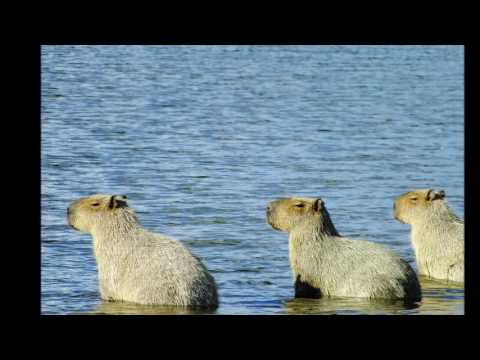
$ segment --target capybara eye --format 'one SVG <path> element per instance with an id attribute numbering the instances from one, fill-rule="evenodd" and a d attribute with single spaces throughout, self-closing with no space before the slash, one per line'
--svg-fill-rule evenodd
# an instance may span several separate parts
<path id="1" fill-rule="evenodd" d="M 413 202 L 415 202 L 417 199 L 417 197 L 412 197 L 409 199 Z"/>
<path id="2" fill-rule="evenodd" d="M 134 303 L 145 305 L 157 305 L 178 306 L 184 309 L 202 308 L 212 310 L 218 307 L 218 294 L 215 280 L 199 258 L 190 252 L 183 243 L 169 236 L 151 232 L 141 226 L 133 209 L 127 207 L 125 199 L 118 195 L 96 194 L 95 197 L 82 198 L 70 204 L 69 208 L 68 223 L 73 229 L 92 235 L 97 271 L 98 289 L 102 300 Z"/>
<path id="3" fill-rule="evenodd" d="M 297 203 L 299 204 L 295 204 L 295 206 L 300 208 L 304 207 L 304 204 L 302 203 Z"/>

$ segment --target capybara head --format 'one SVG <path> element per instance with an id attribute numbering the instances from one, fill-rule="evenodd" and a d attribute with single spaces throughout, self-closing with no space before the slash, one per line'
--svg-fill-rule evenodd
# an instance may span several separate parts
<path id="1" fill-rule="evenodd" d="M 394 202 L 394 217 L 401 222 L 411 224 L 416 221 L 422 221 L 431 214 L 436 202 L 444 200 L 445 192 L 442 190 L 424 189 L 417 190 L 405 193 L 396 198 Z"/>
<path id="2" fill-rule="evenodd" d="M 275 229 L 282 231 L 289 232 L 298 227 L 307 227 L 314 226 L 319 228 L 324 231 L 336 233 L 330 219 L 328 212 L 322 199 L 318 198 L 294 197 L 289 198 L 283 198 L 270 202 L 267 207 L 267 222 Z"/>
<path id="3" fill-rule="evenodd" d="M 109 219 L 113 219 L 120 212 L 127 210 L 133 212 L 128 208 L 127 201 L 127 197 L 123 195 L 112 195 L 97 194 L 85 197 L 71 203 L 67 210 L 68 224 L 75 229 L 83 232 L 90 233 L 95 225 L 107 222 Z"/>

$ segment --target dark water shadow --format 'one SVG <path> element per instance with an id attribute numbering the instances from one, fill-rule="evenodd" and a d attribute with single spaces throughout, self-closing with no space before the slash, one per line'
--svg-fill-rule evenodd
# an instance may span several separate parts
<path id="1" fill-rule="evenodd" d="M 457 290 L 464 291 L 464 284 L 462 283 L 443 280 L 434 279 L 428 278 L 424 276 L 419 276 L 420 286 L 421 284 L 422 289 L 428 292 L 435 291 L 440 291 Z"/>
<path id="2" fill-rule="evenodd" d="M 464 283 L 449 282 L 440 280 L 429 279 L 421 276 L 419 278 L 422 290 L 423 298 L 418 313 L 420 315 L 438 315 L 442 314 L 455 315 L 464 315 Z"/>
<path id="3" fill-rule="evenodd" d="M 89 315 L 199 315 L 214 314 L 217 309 L 206 309 L 178 306 L 168 306 L 146 305 L 142 305 L 124 302 L 108 302 L 102 301 L 94 310 L 82 314 Z"/>
<path id="4" fill-rule="evenodd" d="M 298 298 L 286 301 L 284 305 L 287 314 L 320 315 L 394 315 L 401 314 L 406 312 L 413 311 L 419 307 L 419 303 L 409 303 L 402 300 L 373 300 L 358 298 L 335 298 L 307 299 Z"/>
<path id="5" fill-rule="evenodd" d="M 247 314 L 251 315 L 274 314 L 305 315 L 446 315 L 464 315 L 464 289 L 463 284 L 434 280 L 423 277 L 419 277 L 422 290 L 422 298 L 420 302 L 412 303 L 401 300 L 388 300 L 384 299 L 372 300 L 360 298 L 333 298 L 311 299 L 296 298 L 283 301 L 279 299 L 273 300 L 242 302 L 233 306 L 222 306 L 218 309 L 204 309 L 174 306 L 149 306 L 123 302 L 100 302 L 92 311 L 80 313 L 87 315 L 193 315 L 216 314 Z"/>
<path id="6" fill-rule="evenodd" d="M 289 300 L 284 303 L 285 314 L 336 315 L 427 315 L 445 314 L 452 315 L 464 315 L 464 289 L 463 284 L 440 281 L 419 277 L 422 290 L 422 299 L 420 302 L 412 303 L 405 302 L 401 300 L 373 300 L 358 298 L 349 298 L 293 299 Z"/>

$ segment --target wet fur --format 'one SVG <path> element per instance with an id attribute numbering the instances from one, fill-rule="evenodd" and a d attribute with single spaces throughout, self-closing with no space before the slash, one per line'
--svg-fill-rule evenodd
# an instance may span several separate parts
<path id="1" fill-rule="evenodd" d="M 289 233 L 289 255 L 295 286 L 296 297 L 317 297 L 321 296 L 340 297 L 359 297 L 372 298 L 421 300 L 421 291 L 417 276 L 409 264 L 381 245 L 361 240 L 352 240 L 340 235 L 335 228 L 328 212 L 323 203 L 320 199 L 307 198 L 288 198 L 278 200 L 270 203 L 267 218 L 272 227 L 285 231 Z M 297 208 L 295 204 L 303 201 L 305 207 Z M 317 201 L 318 211 L 314 210 Z"/>
<path id="2" fill-rule="evenodd" d="M 218 299 L 215 281 L 203 264 L 180 242 L 168 236 L 152 233 L 141 227 L 132 209 L 127 206 L 124 199 L 115 200 L 111 195 L 95 195 L 73 202 L 69 209 L 69 224 L 77 229 L 92 235 L 94 252 L 98 269 L 99 288 L 102 299 L 112 301 L 125 301 L 143 304 L 147 304 L 207 307 L 218 307 Z M 100 203 L 98 207 L 92 207 L 93 203 Z"/>
<path id="3" fill-rule="evenodd" d="M 415 255 L 419 274 L 432 278 L 458 282 L 464 282 L 464 222 L 453 213 L 444 199 L 444 194 L 431 189 L 422 189 L 403 194 L 395 199 L 394 215 L 397 220 L 411 225 L 411 240 Z"/>

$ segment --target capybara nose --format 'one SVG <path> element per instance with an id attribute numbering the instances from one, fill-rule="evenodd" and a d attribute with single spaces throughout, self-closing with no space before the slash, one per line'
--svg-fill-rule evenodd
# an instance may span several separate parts
<path id="1" fill-rule="evenodd" d="M 70 213 L 70 209 L 71 208 L 67 207 L 67 215 L 71 214 Z"/>
<path id="2" fill-rule="evenodd" d="M 268 204 L 267 207 L 267 213 L 271 212 L 272 208 L 270 204 Z"/>

